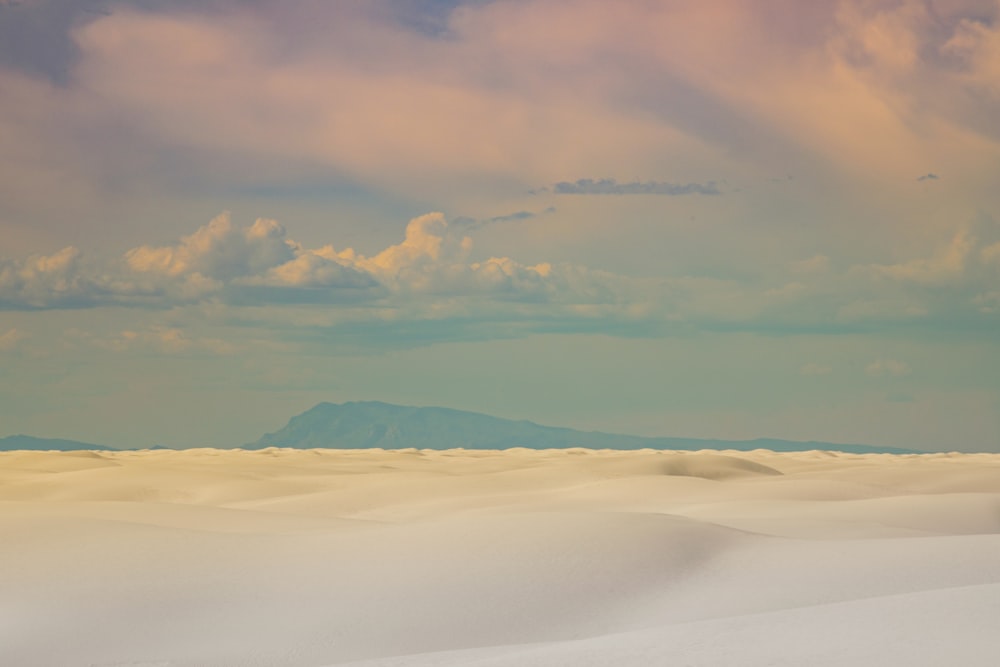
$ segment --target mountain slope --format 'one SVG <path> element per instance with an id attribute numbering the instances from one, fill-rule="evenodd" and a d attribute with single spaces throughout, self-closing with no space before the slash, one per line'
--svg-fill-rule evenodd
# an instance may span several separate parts
<path id="1" fill-rule="evenodd" d="M 344 404 L 322 403 L 291 419 L 285 427 L 245 446 L 248 450 L 269 447 L 358 449 L 368 448 L 469 449 L 501 449 L 523 447 L 539 449 L 577 447 L 600 449 L 720 449 L 792 451 L 819 449 L 858 453 L 910 453 L 909 450 L 816 442 L 800 442 L 772 439 L 737 441 L 660 437 L 656 438 L 582 431 L 538 425 L 532 422 L 508 420 L 477 413 L 437 407 L 409 407 L 377 402 L 349 402 Z"/>

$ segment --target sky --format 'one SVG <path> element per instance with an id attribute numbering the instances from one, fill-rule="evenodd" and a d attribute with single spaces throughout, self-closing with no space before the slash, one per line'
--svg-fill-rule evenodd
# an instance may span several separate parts
<path id="1" fill-rule="evenodd" d="M 5 0 L 0 3 L 0 436 L 21 433 L 123 446 L 234 446 L 254 440 L 319 401 L 371 400 L 452 407 L 554 425 L 648 435 L 744 439 L 770 437 L 944 450 L 1000 451 L 1000 3 L 996 0 L 578 0 L 300 0 Z"/>

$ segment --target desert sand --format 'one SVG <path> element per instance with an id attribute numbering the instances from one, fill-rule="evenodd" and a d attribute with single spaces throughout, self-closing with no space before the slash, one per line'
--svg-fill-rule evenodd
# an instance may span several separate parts
<path id="1" fill-rule="evenodd" d="M 1000 454 L 856 455 L 830 453 L 595 451 L 201 450 L 180 452 L 0 452 L 0 664 L 21 667 L 439 666 L 860 665 L 1000 665 Z"/>

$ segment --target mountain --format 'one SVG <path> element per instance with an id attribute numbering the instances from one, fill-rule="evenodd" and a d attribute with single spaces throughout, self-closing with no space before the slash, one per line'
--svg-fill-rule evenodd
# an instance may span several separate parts
<path id="1" fill-rule="evenodd" d="M 90 450 L 113 451 L 111 447 L 104 446 L 63 439 L 40 438 L 23 435 L 13 435 L 0 438 L 0 451 L 27 450 L 41 451 L 54 450 L 59 451 Z"/>
<path id="2" fill-rule="evenodd" d="M 341 404 L 322 403 L 291 419 L 285 427 L 243 447 L 250 450 L 268 447 L 359 449 L 367 448 L 470 449 L 503 449 L 515 447 L 538 449 L 580 447 L 596 449 L 734 449 L 739 450 L 770 449 L 776 451 L 831 450 L 853 453 L 914 453 L 910 450 L 885 447 L 764 439 L 738 441 L 625 435 L 544 426 L 528 421 L 514 421 L 477 413 L 437 407 L 410 407 L 377 402 L 349 402 Z"/>

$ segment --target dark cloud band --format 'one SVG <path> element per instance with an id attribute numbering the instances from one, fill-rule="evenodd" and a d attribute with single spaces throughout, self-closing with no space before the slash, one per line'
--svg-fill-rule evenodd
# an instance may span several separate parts
<path id="1" fill-rule="evenodd" d="M 614 179 L 580 179 L 574 182 L 559 182 L 551 187 L 551 191 L 556 194 L 591 195 L 654 195 L 679 196 L 696 194 L 713 196 L 722 194 L 714 182 L 678 184 L 658 181 L 640 181 L 619 183 Z"/>

